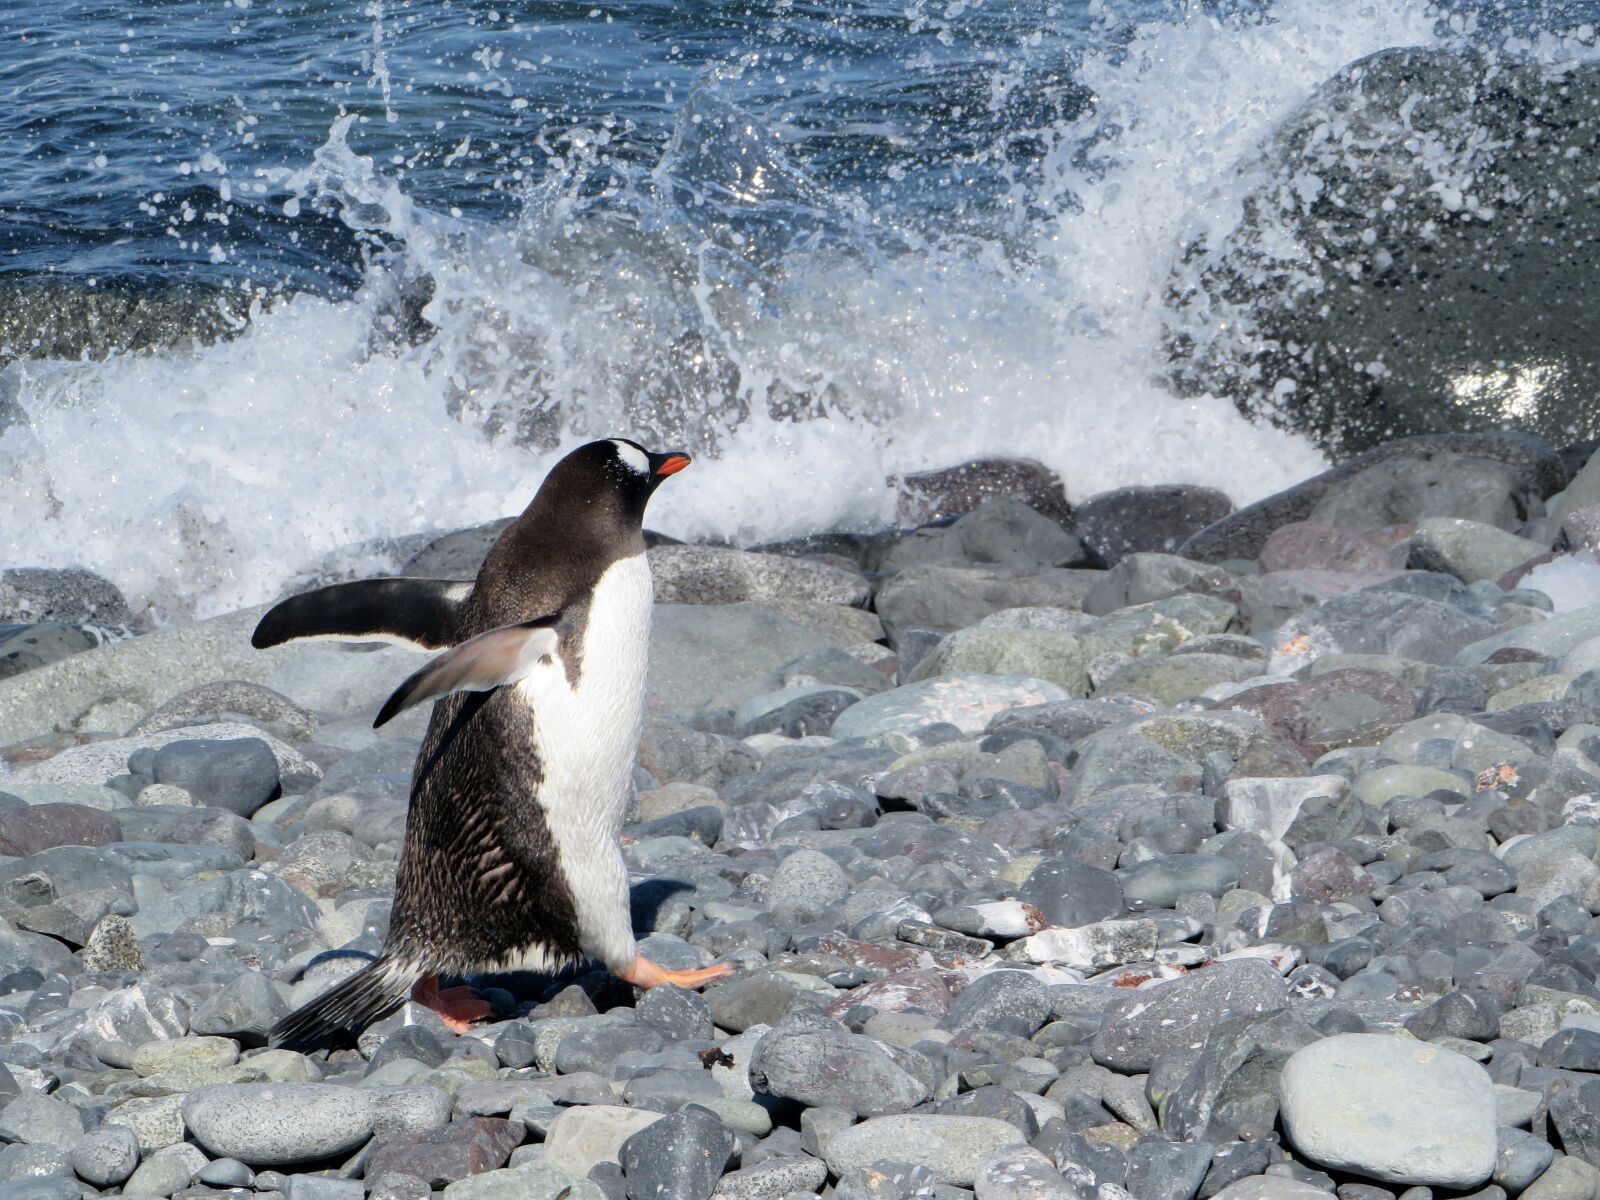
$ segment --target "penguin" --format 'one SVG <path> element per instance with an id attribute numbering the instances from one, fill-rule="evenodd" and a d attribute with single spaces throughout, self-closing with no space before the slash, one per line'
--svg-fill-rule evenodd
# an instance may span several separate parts
<path id="1" fill-rule="evenodd" d="M 441 653 L 400 684 L 376 716 L 376 728 L 417 703 L 435 702 L 412 775 L 408 820 L 387 938 L 376 960 L 283 1020 L 273 1031 L 273 1044 L 301 1050 L 331 1046 L 410 999 L 434 1010 L 451 1030 L 464 1034 L 490 1007 L 466 988 L 438 990 L 440 975 L 561 968 L 585 958 L 599 959 L 617 977 L 643 990 L 666 983 L 695 988 L 733 971 L 726 963 L 695 970 L 667 970 L 638 954 L 630 917 L 628 877 L 619 842 L 640 735 L 653 590 L 642 534 L 643 511 L 657 487 L 692 461 L 682 452 L 651 453 L 632 440 L 612 438 L 581 445 L 555 464 L 525 511 L 497 538 L 475 580 L 379 579 L 332 585 L 282 601 L 264 614 L 251 639 L 260 650 L 305 637 L 386 640 Z"/>

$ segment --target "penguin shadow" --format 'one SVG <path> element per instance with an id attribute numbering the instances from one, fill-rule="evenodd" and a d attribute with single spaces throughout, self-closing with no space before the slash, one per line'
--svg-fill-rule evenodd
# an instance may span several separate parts
<path id="1" fill-rule="evenodd" d="M 503 1021 L 527 1015 L 529 1008 L 548 1002 L 568 986 L 579 985 L 600 1011 L 634 1004 L 636 999 L 632 986 L 614 977 L 599 963 L 585 960 L 558 971 L 518 971 L 441 977 L 441 987 L 465 983 L 493 1006 L 493 1020 Z M 679 880 L 655 878 L 635 883 L 630 890 L 630 910 L 634 928 L 641 937 L 653 932 L 675 896 L 694 891 L 693 884 Z M 374 952 L 348 946 L 320 952 L 294 973 L 290 982 L 300 982 L 321 966 L 337 962 L 370 963 L 378 957 Z M 351 1048 L 356 1044 L 354 1030 L 340 1044 Z"/>

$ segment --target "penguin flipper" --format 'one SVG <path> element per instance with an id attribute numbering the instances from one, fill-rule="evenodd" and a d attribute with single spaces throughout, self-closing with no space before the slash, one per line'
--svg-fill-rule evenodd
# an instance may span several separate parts
<path id="1" fill-rule="evenodd" d="M 316 638 L 397 642 L 418 649 L 438 649 L 452 644 L 457 610 L 473 588 L 473 581 L 410 578 L 380 578 L 331 585 L 288 598 L 271 608 L 259 622 L 250 639 L 256 649 L 266 649 L 295 639 Z"/>
<path id="2" fill-rule="evenodd" d="M 424 701 L 459 691 L 487 692 L 525 677 L 538 661 L 556 650 L 558 638 L 552 626 L 557 617 L 542 617 L 532 621 L 504 626 L 474 637 L 441 654 L 402 683 L 384 704 L 373 724 L 376 729 L 406 709 Z"/>

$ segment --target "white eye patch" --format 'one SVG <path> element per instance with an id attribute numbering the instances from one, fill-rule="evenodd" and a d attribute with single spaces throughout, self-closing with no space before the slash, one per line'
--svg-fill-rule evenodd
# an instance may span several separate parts
<path id="1" fill-rule="evenodd" d="M 634 472 L 639 475 L 649 475 L 649 462 L 645 453 L 635 446 L 620 440 L 613 440 L 612 443 L 615 448 L 618 458 Z"/>

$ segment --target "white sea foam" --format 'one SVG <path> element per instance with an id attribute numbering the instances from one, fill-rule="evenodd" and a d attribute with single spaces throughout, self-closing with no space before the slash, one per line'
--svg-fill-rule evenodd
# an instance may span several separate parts
<path id="1" fill-rule="evenodd" d="M 986 455 L 1030 455 L 1061 471 L 1074 499 L 1126 483 L 1187 482 L 1215 485 L 1244 504 L 1316 472 L 1324 460 L 1303 438 L 1245 422 L 1228 397 L 1180 398 L 1162 385 L 1164 299 L 1181 251 L 1196 235 L 1223 233 L 1239 219 L 1245 163 L 1281 118 L 1343 64 L 1384 47 L 1433 41 L 1432 22 L 1415 3 L 1387 0 L 1350 6 L 1290 0 L 1259 26 L 1224 25 L 1194 7 L 1180 21 L 1140 29 L 1123 55 L 1087 59 L 1078 73 L 1097 95 L 1094 115 L 1057 131 L 1046 192 L 1024 198 L 1047 213 L 1006 245 L 911 243 L 896 254 L 848 254 L 827 238 L 796 241 L 770 261 L 745 252 L 732 222 L 697 227 L 695 206 L 672 208 L 672 174 L 709 162 L 706 145 L 677 142 L 648 177 L 659 190 L 649 223 L 609 228 L 554 183 L 530 195 L 521 221 L 496 229 L 423 209 L 350 146 L 361 134 L 342 121 L 310 167 L 261 181 L 302 198 L 337 197 L 351 223 L 380 228 L 406 246 L 401 274 L 432 277 L 431 339 L 403 349 L 373 338 L 390 275 L 375 269 L 369 289 L 347 302 L 301 297 L 256 317 L 247 332 L 229 343 L 79 364 L 16 363 L 0 375 L 27 419 L 0 431 L 0 562 L 85 565 L 104 573 L 163 620 L 209 614 L 274 597 L 312 563 L 343 553 L 345 569 L 377 572 L 395 564 L 348 548 L 383 537 L 479 522 L 521 509 L 555 455 L 584 438 L 619 434 L 684 443 L 700 460 L 657 496 L 650 524 L 675 535 L 753 540 L 886 522 L 894 508 L 885 476 Z M 764 147 L 781 180 L 818 220 L 863 221 L 782 169 L 781 146 Z M 559 429 L 555 448 L 523 449 L 506 430 L 541 412 Z M 804 419 L 790 419 L 770 397 L 799 394 Z M 1074 155 L 1100 129 L 1091 171 Z M 702 405 L 701 387 L 729 394 Z"/>

